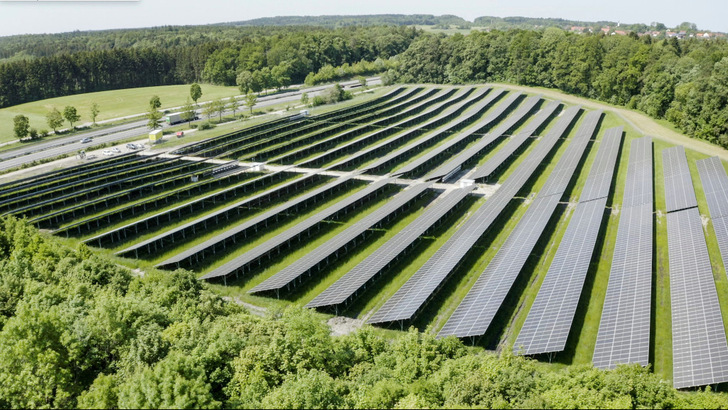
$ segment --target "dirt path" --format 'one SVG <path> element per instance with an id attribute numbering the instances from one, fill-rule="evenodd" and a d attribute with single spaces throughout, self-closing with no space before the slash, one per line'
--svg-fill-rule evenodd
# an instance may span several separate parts
<path id="1" fill-rule="evenodd" d="M 546 97 L 560 100 L 566 103 L 575 104 L 580 104 L 586 107 L 600 109 L 613 112 L 619 116 L 639 132 L 667 142 L 685 147 L 710 156 L 718 156 L 723 160 L 728 161 L 728 151 L 720 147 L 701 140 L 691 138 L 661 125 L 648 116 L 636 111 L 580 97 L 569 95 L 559 91 L 545 88 L 535 87 L 530 87 L 499 83 L 493 83 L 492 85 L 509 89 L 533 93 L 538 93 Z"/>

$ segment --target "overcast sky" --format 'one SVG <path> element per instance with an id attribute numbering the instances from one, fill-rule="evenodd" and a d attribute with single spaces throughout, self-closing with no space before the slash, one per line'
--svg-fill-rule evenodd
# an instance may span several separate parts
<path id="1" fill-rule="evenodd" d="M 51 33 L 78 30 L 89 30 L 177 25 L 204 24 L 246 20 L 261 17 L 300 15 L 365 14 L 454 14 L 471 21 L 477 17 L 487 15 L 499 16 L 556 17 L 575 20 L 596 21 L 601 20 L 620 21 L 626 23 L 642 23 L 661 22 L 670 27 L 685 21 L 696 23 L 700 29 L 728 32 L 728 1 L 724 0 L 485 0 L 368 0 L 364 1 L 326 0 L 145 0 L 118 2 L 94 1 L 14 1 L 0 0 L 0 36 L 31 33 Z"/>

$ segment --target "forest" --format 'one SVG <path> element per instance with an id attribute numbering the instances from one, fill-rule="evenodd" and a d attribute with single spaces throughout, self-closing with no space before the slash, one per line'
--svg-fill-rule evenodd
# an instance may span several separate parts
<path id="1" fill-rule="evenodd" d="M 679 392 L 638 364 L 605 371 L 588 366 L 559 368 L 508 353 L 497 354 L 471 348 L 452 337 L 442 339 L 413 330 L 393 337 L 368 326 L 344 336 L 332 336 L 321 315 L 297 306 L 256 315 L 210 291 L 188 271 L 162 272 L 132 271 L 98 255 L 84 245 L 72 248 L 69 243 L 39 232 L 25 221 L 4 217 L 0 231 L 0 407 L 7 408 L 223 408 L 437 408 L 442 407 L 529 408 L 728 408 L 728 395 L 711 391 Z"/>

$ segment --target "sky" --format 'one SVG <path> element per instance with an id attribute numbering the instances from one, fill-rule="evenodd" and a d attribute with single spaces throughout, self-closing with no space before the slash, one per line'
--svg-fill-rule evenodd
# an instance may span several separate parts
<path id="1" fill-rule="evenodd" d="M 92 30 L 177 25 L 205 24 L 246 20 L 263 17 L 301 15 L 368 14 L 454 14 L 470 21 L 483 15 L 498 16 L 555 17 L 574 20 L 589 21 L 607 20 L 628 23 L 644 23 L 661 22 L 671 28 L 685 21 L 696 23 L 700 29 L 728 32 L 728 1 L 724 0 L 552 0 L 372 0 L 361 1 L 323 0 L 183 0 L 89 1 L 32 0 L 18 1 L 0 0 L 0 36 L 34 33 L 53 33 L 80 30 Z"/>

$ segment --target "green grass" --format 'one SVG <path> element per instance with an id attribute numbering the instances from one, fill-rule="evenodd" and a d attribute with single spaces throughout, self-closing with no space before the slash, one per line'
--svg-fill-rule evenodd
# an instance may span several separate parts
<path id="1" fill-rule="evenodd" d="M 50 131 L 45 118 L 46 113 L 55 107 L 61 112 L 66 105 L 75 106 L 81 117 L 80 123 L 91 122 L 90 111 L 91 104 L 95 102 L 99 105 L 100 112 L 97 121 L 144 113 L 147 109 L 150 98 L 154 95 L 158 95 L 162 103 L 161 110 L 184 105 L 189 94 L 190 85 L 171 85 L 167 86 L 148 87 L 114 90 L 60 97 L 33 102 L 0 109 L 0 143 L 15 139 L 13 132 L 13 117 L 19 114 L 29 117 L 31 126 L 39 130 L 46 129 Z M 203 94 L 199 102 L 239 95 L 238 87 L 229 87 L 206 84 L 201 84 Z"/>

